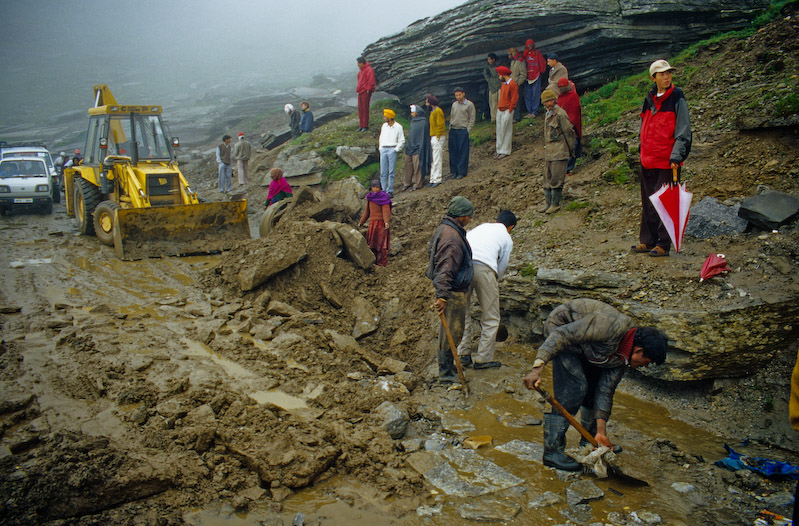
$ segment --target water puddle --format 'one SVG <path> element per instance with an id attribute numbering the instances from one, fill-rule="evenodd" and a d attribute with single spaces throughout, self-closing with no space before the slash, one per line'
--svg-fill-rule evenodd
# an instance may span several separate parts
<path id="1" fill-rule="evenodd" d="M 15 269 L 41 265 L 46 264 L 51 264 L 53 260 L 50 258 L 37 258 L 33 259 L 19 260 L 10 262 L 9 266 Z"/>

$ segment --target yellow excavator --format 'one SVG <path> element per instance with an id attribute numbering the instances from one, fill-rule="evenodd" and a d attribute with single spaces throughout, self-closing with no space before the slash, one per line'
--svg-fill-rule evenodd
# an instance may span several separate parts
<path id="1" fill-rule="evenodd" d="M 81 234 L 94 234 L 105 244 L 114 246 L 117 256 L 125 261 L 151 257 L 210 253 L 231 249 L 237 242 L 250 238 L 246 200 L 201 203 L 178 167 L 176 151 L 180 144 L 176 137 L 169 138 L 161 119 L 161 105 L 119 105 L 106 84 L 94 85 L 94 107 L 89 109 L 89 124 L 83 160 L 79 165 L 66 169 L 64 174 L 67 215 L 76 219 Z"/>

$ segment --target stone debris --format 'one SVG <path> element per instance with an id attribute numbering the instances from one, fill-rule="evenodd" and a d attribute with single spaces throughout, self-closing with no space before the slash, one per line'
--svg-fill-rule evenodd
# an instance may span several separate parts
<path id="1" fill-rule="evenodd" d="M 543 447 L 541 444 L 514 439 L 506 443 L 495 448 L 498 451 L 510 454 L 522 460 L 542 463 Z"/>

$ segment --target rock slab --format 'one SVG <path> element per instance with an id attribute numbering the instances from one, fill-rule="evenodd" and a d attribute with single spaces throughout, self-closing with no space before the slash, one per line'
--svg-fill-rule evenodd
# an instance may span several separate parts
<path id="1" fill-rule="evenodd" d="M 769 191 L 758 195 L 750 197 L 744 200 L 738 212 L 739 216 L 748 221 L 752 226 L 764 230 L 773 230 L 791 222 L 799 216 L 799 199 L 784 193 L 773 191 Z"/>

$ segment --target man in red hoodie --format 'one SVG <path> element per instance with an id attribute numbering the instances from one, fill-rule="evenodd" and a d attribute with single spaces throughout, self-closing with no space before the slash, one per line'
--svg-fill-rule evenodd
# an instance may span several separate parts
<path id="1" fill-rule="evenodd" d="M 535 46 L 533 39 L 527 39 L 523 57 L 527 70 L 527 82 L 524 89 L 525 104 L 528 113 L 526 118 L 533 118 L 538 115 L 540 107 L 541 85 L 542 81 L 541 76 L 546 70 L 547 64 L 541 52 Z"/>
<path id="2" fill-rule="evenodd" d="M 654 84 L 645 99 L 641 112 L 640 144 L 642 213 L 639 240 L 639 244 L 632 246 L 632 251 L 638 253 L 647 253 L 654 258 L 668 256 L 671 242 L 667 230 L 660 219 L 649 197 L 665 184 L 672 182 L 674 170 L 679 181 L 680 168 L 691 150 L 692 138 L 688 108 L 683 92 L 672 84 L 672 73 L 675 69 L 664 59 L 654 61 L 650 66 L 650 75 Z"/>
<path id="3" fill-rule="evenodd" d="M 566 78 L 560 78 L 557 83 L 558 96 L 557 101 L 557 105 L 563 109 L 567 114 L 570 121 L 574 127 L 576 136 L 575 145 L 572 156 L 568 160 L 566 175 L 571 175 L 576 163 L 576 159 L 580 157 L 582 153 L 581 142 L 582 130 L 581 107 L 580 98 L 576 91 L 576 87 L 573 82 Z"/>
<path id="4" fill-rule="evenodd" d="M 356 89 L 358 100 L 359 125 L 358 132 L 364 132 L 368 130 L 370 101 L 372 94 L 375 90 L 376 86 L 376 82 L 374 72 L 372 68 L 365 58 L 361 56 L 357 60 L 359 71 L 357 75 L 357 82 Z"/>

